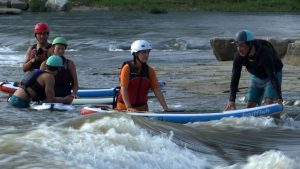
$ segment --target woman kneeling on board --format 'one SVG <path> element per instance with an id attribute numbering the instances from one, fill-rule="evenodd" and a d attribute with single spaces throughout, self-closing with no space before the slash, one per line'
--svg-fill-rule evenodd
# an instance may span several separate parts
<path id="1" fill-rule="evenodd" d="M 166 103 L 163 95 L 160 88 L 156 75 L 155 70 L 147 64 L 149 58 L 149 54 L 152 48 L 150 43 L 144 40 L 138 40 L 133 42 L 131 46 L 131 53 L 133 56 L 133 60 L 128 61 L 123 63 L 120 74 L 120 87 L 121 85 L 120 93 L 117 100 L 116 110 L 139 111 L 148 111 L 148 107 L 147 103 L 148 97 L 148 90 L 152 89 L 156 97 L 165 111 L 170 111 Z"/>
<path id="2" fill-rule="evenodd" d="M 63 63 L 61 57 L 57 56 L 52 56 L 48 58 L 46 63 L 47 67 L 45 71 L 40 70 L 36 69 L 22 80 L 22 84 L 14 93 L 9 99 L 8 101 L 9 105 L 20 108 L 28 108 L 30 105 L 30 101 L 32 100 L 37 101 L 41 101 L 55 103 L 62 103 L 69 104 L 73 101 L 73 97 L 72 96 L 60 97 L 55 97 L 54 90 L 55 79 L 54 76 L 58 71 L 59 68 L 63 66 Z"/>

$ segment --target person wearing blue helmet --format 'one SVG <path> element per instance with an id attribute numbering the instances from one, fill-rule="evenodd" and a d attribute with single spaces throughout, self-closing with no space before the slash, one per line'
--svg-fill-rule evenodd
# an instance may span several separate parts
<path id="1" fill-rule="evenodd" d="M 55 79 L 54 75 L 57 74 L 59 68 L 63 66 L 63 62 L 60 56 L 53 55 L 48 58 L 46 63 L 47 67 L 44 71 L 36 69 L 28 73 L 22 80 L 21 85 L 8 100 L 8 104 L 14 107 L 23 108 L 28 108 L 30 105 L 30 101 L 40 101 L 54 103 L 61 103 L 70 104 L 73 100 L 73 96 L 59 97 L 55 97 L 54 87 Z"/>
<path id="2" fill-rule="evenodd" d="M 265 105 L 266 104 L 280 103 L 282 107 L 282 95 L 281 88 L 282 76 L 282 72 L 283 64 L 279 58 L 271 43 L 265 40 L 255 39 L 253 33 L 248 30 L 240 30 L 236 35 L 234 43 L 236 44 L 237 52 L 234 58 L 233 63 L 232 74 L 230 88 L 230 96 L 229 101 L 226 106 L 224 110 L 229 110 L 236 109 L 236 105 L 235 102 L 236 98 L 236 94 L 238 91 L 239 79 L 240 81 L 242 67 L 245 66 L 247 70 L 251 75 L 249 79 L 249 85 L 246 97 L 246 107 L 249 108 L 262 104 L 260 103 L 264 100 Z"/>

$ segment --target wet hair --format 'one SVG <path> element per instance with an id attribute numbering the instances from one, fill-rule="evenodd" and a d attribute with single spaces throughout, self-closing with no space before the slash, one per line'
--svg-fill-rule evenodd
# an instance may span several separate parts
<path id="1" fill-rule="evenodd" d="M 137 64 L 138 56 L 137 57 L 137 52 L 133 52 L 135 53 L 132 53 L 133 57 L 133 60 L 134 64 Z"/>
<path id="2" fill-rule="evenodd" d="M 52 66 L 46 65 L 46 68 L 49 70 L 53 71 L 58 70 L 59 67 Z"/>

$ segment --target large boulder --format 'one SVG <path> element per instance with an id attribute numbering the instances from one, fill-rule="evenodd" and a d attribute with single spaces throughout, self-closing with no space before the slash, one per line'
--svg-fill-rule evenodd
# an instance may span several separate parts
<path id="1" fill-rule="evenodd" d="M 296 41 L 294 43 L 290 43 L 288 46 L 287 52 L 283 60 L 284 63 L 297 66 L 300 66 L 300 40 Z"/>
<path id="2" fill-rule="evenodd" d="M 27 10 L 28 8 L 28 3 L 24 1 L 20 0 L 0 0 L 0 7 L 9 8 L 14 8 L 23 10 Z"/>
<path id="3" fill-rule="evenodd" d="M 272 38 L 266 38 L 266 40 L 268 40 L 273 46 L 277 52 L 280 59 L 281 57 L 281 59 L 284 58 L 287 52 L 288 47 L 289 43 L 291 43 L 295 41 L 296 40 L 290 39 L 280 39 L 276 38 L 278 39 Z"/>
<path id="4" fill-rule="evenodd" d="M 211 40 L 210 38 L 210 43 L 213 50 L 214 55 L 215 55 L 217 60 L 220 61 L 226 61 L 233 60 L 234 55 L 236 51 L 235 45 L 232 42 L 235 40 L 232 38 L 212 38 Z"/>
<path id="5" fill-rule="evenodd" d="M 9 2 L 9 0 L 0 0 L 0 7 L 2 7 L 6 8 L 8 6 Z"/>
<path id="6" fill-rule="evenodd" d="M 3 14 L 20 14 L 21 12 L 21 10 L 20 9 L 12 8 L 0 8 L 0 15 Z"/>
<path id="7" fill-rule="evenodd" d="M 25 2 L 20 0 L 10 0 L 10 6 L 11 8 L 15 8 L 23 10 L 27 10 L 29 6 L 28 3 Z"/>
<path id="8" fill-rule="evenodd" d="M 215 55 L 217 60 L 220 61 L 224 61 L 233 60 L 234 55 L 236 51 L 236 48 L 234 44 L 232 44 L 232 41 L 235 39 L 229 38 L 213 38 L 209 40 L 212 47 L 214 55 Z M 269 38 L 260 38 L 263 39 L 268 40 L 274 47 L 278 54 L 280 58 L 283 58 L 287 52 L 288 44 L 295 41 L 296 40 L 291 39 L 287 39 Z"/>

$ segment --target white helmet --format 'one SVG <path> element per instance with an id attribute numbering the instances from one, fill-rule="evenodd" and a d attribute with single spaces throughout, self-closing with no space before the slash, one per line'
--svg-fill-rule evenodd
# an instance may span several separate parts
<path id="1" fill-rule="evenodd" d="M 138 52 L 142 50 L 146 50 L 150 49 L 151 50 L 152 48 L 150 43 L 145 40 L 137 40 L 133 42 L 131 46 L 131 54 L 136 53 L 134 52 Z"/>

